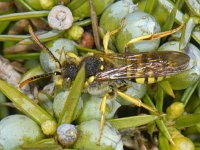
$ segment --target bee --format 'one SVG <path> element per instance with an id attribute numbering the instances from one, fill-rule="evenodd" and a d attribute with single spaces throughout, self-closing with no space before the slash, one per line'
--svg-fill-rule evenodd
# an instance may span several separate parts
<path id="1" fill-rule="evenodd" d="M 85 64 L 85 74 L 86 80 L 90 83 L 94 82 L 100 84 L 104 82 L 108 82 L 113 83 L 112 81 L 121 80 L 129 80 L 134 81 L 137 83 L 145 84 L 145 83 L 149 84 L 161 81 L 164 79 L 177 74 L 181 72 L 185 71 L 188 66 L 190 58 L 187 54 L 181 52 L 175 51 L 157 51 L 151 52 L 129 53 L 98 53 L 91 55 L 86 56 L 82 58 L 80 62 L 77 65 L 76 59 L 70 58 L 70 56 L 61 64 L 59 60 L 54 56 L 48 48 L 43 45 L 33 31 L 32 27 L 29 25 L 29 31 L 32 38 L 39 46 L 47 52 L 52 59 L 57 63 L 59 70 L 54 72 L 44 74 L 35 76 L 23 81 L 19 85 L 19 87 L 23 87 L 26 84 L 42 78 L 46 78 L 55 75 L 59 75 L 66 81 L 73 82 L 80 68 Z M 180 28 L 175 29 L 171 32 L 164 33 L 163 35 L 160 32 L 159 35 L 165 36 L 180 29 L 182 27 L 178 27 Z M 149 39 L 153 36 L 148 36 Z"/>
<path id="2" fill-rule="evenodd" d="M 37 79 L 45 78 L 54 75 L 60 75 L 63 79 L 67 79 L 68 81 L 72 81 L 75 79 L 76 75 L 84 63 L 85 65 L 85 72 L 86 80 L 90 78 L 90 82 L 98 82 L 98 83 L 115 80 L 124 80 L 128 79 L 137 83 L 143 84 L 147 83 L 148 84 L 155 83 L 184 71 L 187 67 L 190 59 L 189 56 L 181 52 L 173 51 L 159 51 L 155 52 L 130 53 L 118 54 L 120 53 L 107 54 L 96 54 L 84 57 L 78 65 L 76 62 L 66 60 L 61 66 L 61 70 L 51 73 L 44 74 L 32 77 L 20 83 L 20 88 L 24 85 Z"/>
<path id="3" fill-rule="evenodd" d="M 96 94 L 102 93 L 103 89 L 104 96 L 100 107 L 101 111 L 100 134 L 98 140 L 99 144 L 102 135 L 104 122 L 104 118 L 106 103 L 106 99 L 109 93 L 115 88 L 118 95 L 125 95 L 118 90 L 123 85 L 123 81 L 130 80 L 142 84 L 150 84 L 158 82 L 163 80 L 167 78 L 185 71 L 188 66 L 190 59 L 190 57 L 184 53 L 176 51 L 158 51 L 152 52 L 130 53 L 125 53 L 121 54 L 117 53 L 96 53 L 92 55 L 88 55 L 84 57 L 77 63 L 75 59 L 69 55 L 67 59 L 61 64 L 59 60 L 54 56 L 48 48 L 43 45 L 34 33 L 30 25 L 29 27 L 29 31 L 34 41 L 43 49 L 47 52 L 52 59 L 57 65 L 59 70 L 57 71 L 39 75 L 34 76 L 21 82 L 19 85 L 20 88 L 29 83 L 42 78 L 46 78 L 55 75 L 59 75 L 65 81 L 69 82 L 73 82 L 78 72 L 83 65 L 85 65 L 85 75 L 86 79 L 85 90 L 92 94 L 91 89 L 95 90 L 101 87 L 100 92 L 95 91 Z M 133 103 L 138 106 L 143 107 L 150 111 L 155 112 L 155 110 L 148 106 L 144 104 L 139 100 L 132 99 L 126 95 L 127 98 Z M 151 38 L 153 36 L 147 36 L 147 38 Z M 173 32 L 167 32 L 168 34 Z M 110 86 L 112 88 L 106 88 Z"/>

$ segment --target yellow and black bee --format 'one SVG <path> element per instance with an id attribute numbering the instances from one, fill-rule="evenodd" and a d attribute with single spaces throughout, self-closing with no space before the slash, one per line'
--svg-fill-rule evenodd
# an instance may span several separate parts
<path id="1" fill-rule="evenodd" d="M 90 82 L 96 82 L 101 83 L 106 82 L 111 82 L 115 80 L 124 80 L 126 79 L 134 81 L 137 83 L 148 83 L 148 84 L 157 82 L 174 75 L 184 71 L 187 67 L 190 59 L 189 56 L 181 52 L 173 51 L 157 51 L 153 52 L 131 53 L 126 53 L 122 54 L 118 53 L 112 53 L 104 54 L 102 53 L 90 55 L 82 58 L 79 63 L 70 58 L 66 60 L 61 64 L 58 59 L 56 59 L 53 55 L 49 50 L 49 49 L 42 45 L 37 36 L 33 33 L 32 28 L 29 28 L 32 37 L 36 42 L 39 46 L 46 50 L 55 62 L 59 63 L 59 70 L 52 73 L 48 73 L 40 75 L 34 76 L 20 83 L 20 87 L 21 87 L 28 83 L 39 79 L 48 77 L 54 75 L 59 75 L 65 80 L 69 81 L 73 81 L 82 65 L 85 64 L 85 68 L 86 80 L 90 79 L 89 83 Z"/>
<path id="2" fill-rule="evenodd" d="M 120 54 L 116 53 L 110 54 L 96 54 L 89 56 L 84 57 L 78 65 L 76 62 L 70 61 L 72 62 L 66 60 L 61 66 L 60 70 L 53 73 L 49 73 L 32 77 L 20 83 L 21 86 L 36 79 L 40 78 L 44 78 L 53 75 L 61 75 L 63 79 L 67 79 L 71 81 L 75 79 L 76 75 L 83 64 L 85 64 L 86 79 L 93 77 L 92 81 L 102 82 L 106 81 L 115 80 L 121 80 L 126 79 L 134 81 L 137 83 L 148 83 L 148 84 L 157 82 L 174 75 L 184 71 L 187 67 L 190 59 L 189 56 L 183 53 L 174 51 L 158 51 L 156 52 L 130 53 Z"/>
<path id="3" fill-rule="evenodd" d="M 147 83 L 149 84 L 157 82 L 174 75 L 179 73 L 185 70 L 187 67 L 190 59 L 189 56 L 181 52 L 173 51 L 158 51 L 154 52 L 148 52 L 136 53 L 114 54 L 110 54 L 102 55 L 101 57 L 113 64 L 114 64 L 113 67 L 103 71 L 96 74 L 95 75 L 95 80 L 102 81 L 112 80 L 127 79 L 134 81 L 137 83 L 141 83 L 142 84 Z"/>
<path id="4" fill-rule="evenodd" d="M 101 137 L 103 132 L 104 118 L 106 103 L 107 96 L 110 91 L 110 87 L 116 88 L 117 94 L 123 97 L 125 95 L 127 99 L 137 106 L 146 108 L 146 109 L 155 113 L 158 111 L 144 104 L 139 100 L 131 98 L 129 96 L 122 93 L 118 90 L 118 87 L 121 88 L 121 83 L 126 80 L 129 80 L 144 84 L 145 83 L 149 84 L 157 82 L 162 80 L 166 78 L 177 74 L 181 72 L 185 71 L 188 66 L 190 58 L 189 56 L 183 53 L 175 51 L 159 51 L 153 52 L 131 53 L 126 53 L 122 54 L 116 53 L 102 53 L 90 55 L 86 56 L 82 58 L 78 62 L 73 58 L 69 55 L 68 56 L 69 59 L 67 59 L 61 64 L 59 60 L 44 46 L 42 44 L 34 33 L 33 34 L 32 28 L 29 28 L 32 37 L 37 44 L 42 48 L 48 52 L 50 57 L 58 64 L 59 70 L 54 72 L 35 76 L 21 82 L 19 86 L 22 87 L 28 83 L 39 79 L 48 77 L 54 75 L 60 75 L 64 81 L 73 81 L 81 67 L 85 64 L 85 71 L 86 83 L 85 90 L 90 92 L 88 93 L 93 93 L 89 90 L 86 88 L 90 88 L 95 91 L 94 93 L 103 93 L 104 95 L 100 109 L 101 109 L 101 113 L 100 134 L 98 139 L 98 143 L 100 143 Z M 101 86 L 100 92 L 95 90 L 99 88 Z"/>

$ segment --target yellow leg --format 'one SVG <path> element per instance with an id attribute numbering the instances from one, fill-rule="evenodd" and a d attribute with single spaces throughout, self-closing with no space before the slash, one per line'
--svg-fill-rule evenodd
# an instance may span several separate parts
<path id="1" fill-rule="evenodd" d="M 58 50 L 59 55 L 59 59 L 62 63 L 63 62 L 62 59 L 62 55 L 64 54 L 65 58 L 66 61 L 66 57 L 64 53 L 64 52 L 64 48 L 60 49 L 62 50 Z"/>
<path id="2" fill-rule="evenodd" d="M 107 53 L 108 53 L 108 45 L 110 37 L 111 36 L 115 34 L 121 30 L 124 24 L 124 17 L 121 22 L 120 27 L 110 32 L 107 32 L 103 39 L 104 52 Z"/>
<path id="3" fill-rule="evenodd" d="M 98 145 L 100 145 L 100 143 L 102 136 L 104 128 L 105 121 L 105 117 L 104 114 L 105 116 L 106 106 L 106 102 L 108 95 L 109 94 L 105 94 L 102 100 L 100 107 L 101 114 L 100 127 L 100 131 L 98 139 Z"/>
<path id="4" fill-rule="evenodd" d="M 140 37 L 135 38 L 129 41 L 125 46 L 126 47 L 127 47 L 131 44 L 145 40 L 149 40 L 156 39 L 160 38 L 165 37 L 174 33 L 178 31 L 183 28 L 184 24 L 182 24 L 182 25 L 175 29 L 174 29 L 167 31 L 154 34 L 145 35 Z"/>
<path id="5" fill-rule="evenodd" d="M 135 98 L 123 93 L 124 92 L 121 92 L 117 90 L 117 94 L 125 100 L 126 100 L 130 102 L 139 107 L 142 107 L 158 115 L 160 115 L 158 111 L 156 109 L 149 106 L 143 103 L 142 102 L 140 99 Z"/>

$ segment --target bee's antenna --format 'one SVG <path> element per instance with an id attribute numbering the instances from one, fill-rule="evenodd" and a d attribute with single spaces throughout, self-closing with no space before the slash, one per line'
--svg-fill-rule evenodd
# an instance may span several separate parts
<path id="1" fill-rule="evenodd" d="M 29 78 L 23 81 L 19 84 L 20 89 L 21 88 L 25 85 L 31 82 L 44 78 L 50 77 L 54 75 L 61 75 L 61 73 L 56 71 L 57 72 L 53 72 L 44 74 L 37 75 Z"/>
<path id="2" fill-rule="evenodd" d="M 61 68 L 62 67 L 60 62 L 59 61 L 52 53 L 48 48 L 44 46 L 38 38 L 33 31 L 32 26 L 30 25 L 28 26 L 29 32 L 33 40 L 43 49 L 48 52 L 48 53 L 53 60 L 57 63 L 58 63 L 59 68 Z"/>

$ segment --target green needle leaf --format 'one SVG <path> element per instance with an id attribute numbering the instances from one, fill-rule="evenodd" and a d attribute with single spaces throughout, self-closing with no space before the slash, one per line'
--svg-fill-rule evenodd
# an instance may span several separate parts
<path id="1" fill-rule="evenodd" d="M 159 135 L 159 139 L 158 137 L 159 143 L 159 149 L 162 150 L 170 150 L 169 143 L 166 137 L 160 132 Z"/>
<path id="2" fill-rule="evenodd" d="M 194 92 L 198 85 L 200 81 L 200 78 L 195 84 L 187 88 L 184 92 L 181 99 L 181 102 L 183 102 L 185 106 L 186 106 L 190 98 Z"/>
<path id="3" fill-rule="evenodd" d="M 34 11 L 30 12 L 23 12 L 10 14 L 2 15 L 0 17 L 0 22 L 3 21 L 13 21 L 23 19 L 37 18 L 42 17 L 46 17 L 48 15 L 49 11 Z"/>
<path id="4" fill-rule="evenodd" d="M 4 57 L 9 59 L 10 60 L 17 60 L 21 59 L 26 60 L 35 59 L 39 59 L 40 53 L 21 53 L 19 54 L 5 54 Z"/>
<path id="5" fill-rule="evenodd" d="M 151 14 L 151 13 L 154 8 L 156 4 L 157 6 L 156 2 L 157 4 L 157 0 L 146 0 L 146 4 L 145 7 L 144 12 Z"/>
<path id="6" fill-rule="evenodd" d="M 82 4 L 86 2 L 86 0 L 74 0 L 72 1 L 66 6 L 72 11 L 79 8 Z"/>
<path id="7" fill-rule="evenodd" d="M 78 104 L 79 99 L 81 95 L 82 89 L 84 85 L 85 79 L 85 65 L 83 65 L 79 71 L 71 88 L 69 92 L 69 94 L 66 101 L 64 105 L 64 107 L 61 113 L 59 121 L 59 124 L 67 123 L 71 123 L 71 122 L 73 118 L 74 113 Z"/>
<path id="8" fill-rule="evenodd" d="M 158 128 L 161 132 L 170 142 L 170 143 L 174 144 L 174 143 L 170 134 L 164 122 L 162 121 L 164 120 L 156 120 L 156 124 Z"/>
<path id="9" fill-rule="evenodd" d="M 170 134 L 163 120 L 155 120 L 157 126 L 160 132 L 162 132 L 163 136 L 164 135 L 173 145 L 174 143 Z M 144 103 L 145 103 L 151 106 L 151 107 L 155 107 L 153 103 L 152 102 L 151 98 L 146 94 L 143 98 Z"/>
<path id="10" fill-rule="evenodd" d="M 158 0 L 161 5 L 162 6 L 170 13 L 174 7 L 173 1 L 172 3 L 170 0 Z M 185 23 L 184 22 L 184 14 L 180 11 L 177 9 L 175 18 L 175 22 L 179 24 Z M 195 41 L 199 44 L 200 44 L 200 32 L 198 29 L 197 31 L 193 31 L 192 36 Z"/>
<path id="11" fill-rule="evenodd" d="M 14 41 L 18 42 L 18 41 L 31 37 L 28 35 L 0 35 L 0 41 Z"/>
<path id="12" fill-rule="evenodd" d="M 60 37 L 60 36 L 63 32 L 64 31 L 52 30 L 48 32 L 40 35 L 38 35 L 38 39 L 39 37 L 40 41 L 45 42 L 56 39 L 56 38 Z M 33 42 L 31 38 L 26 38 L 28 39 L 25 39 L 19 42 L 18 44 L 33 44 Z"/>
<path id="13" fill-rule="evenodd" d="M 163 108 L 164 94 L 163 89 L 160 87 L 158 87 L 158 89 L 155 93 L 154 98 L 156 102 L 156 108 L 157 108 L 159 112 L 160 112 L 164 111 L 162 110 Z"/>
<path id="14" fill-rule="evenodd" d="M 9 84 L 4 81 L 0 80 L 0 88 L 1 92 L 7 96 L 14 104 L 19 110 L 25 113 L 25 114 L 29 116 L 39 124 L 41 125 L 43 123 L 48 120 L 54 120 L 49 114 L 38 105 L 31 99 L 22 93 L 14 87 L 13 86 Z"/>
<path id="15" fill-rule="evenodd" d="M 190 17 L 187 21 L 187 22 L 183 29 L 182 30 L 181 38 L 180 40 L 179 49 L 185 49 L 190 41 L 191 37 L 193 31 L 195 26 L 196 26 L 199 21 L 198 21 L 199 19 L 194 17 Z"/>
<path id="16" fill-rule="evenodd" d="M 185 115 L 178 118 L 175 123 L 175 126 L 179 129 L 187 127 L 193 126 L 200 123 L 200 119 L 198 118 L 200 118 L 200 114 L 198 113 L 194 114 L 196 113 L 193 114 Z"/>
<path id="17" fill-rule="evenodd" d="M 166 93 L 174 98 L 175 98 L 175 96 L 172 88 L 169 82 L 170 81 L 161 81 L 163 82 L 159 82 L 159 84 Z"/>
<path id="18" fill-rule="evenodd" d="M 177 0 L 176 3 L 176 5 L 174 6 L 167 19 L 165 22 L 165 23 L 162 28 L 162 32 L 163 31 L 171 30 L 173 26 L 175 20 L 177 9 L 178 11 L 178 5 L 179 7 L 180 0 Z M 166 37 L 162 39 L 162 44 L 166 39 Z"/>
<path id="19" fill-rule="evenodd" d="M 199 12 L 200 6 L 199 1 L 197 0 L 184 0 L 184 1 L 188 7 L 189 9 L 194 15 L 199 17 L 200 15 L 200 10 Z"/>
<path id="20" fill-rule="evenodd" d="M 114 126 L 114 127 L 118 129 L 122 129 L 136 127 L 147 124 L 159 118 L 157 117 L 159 116 L 153 115 L 142 115 L 140 116 L 128 117 L 116 119 L 112 119 L 108 121 Z"/>

